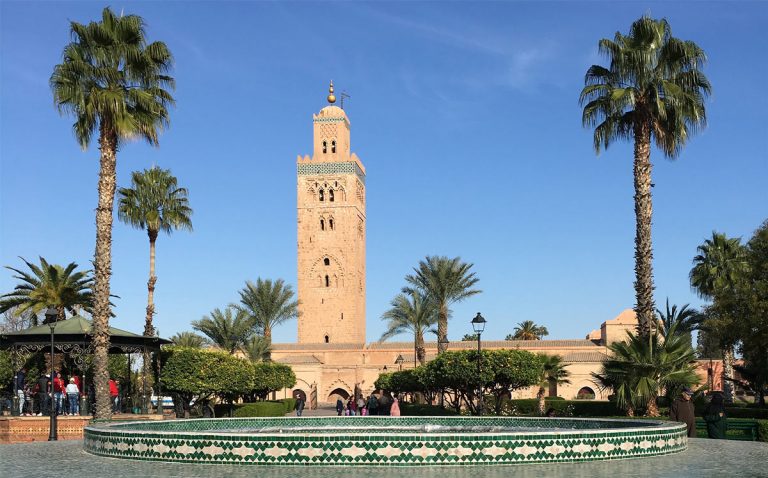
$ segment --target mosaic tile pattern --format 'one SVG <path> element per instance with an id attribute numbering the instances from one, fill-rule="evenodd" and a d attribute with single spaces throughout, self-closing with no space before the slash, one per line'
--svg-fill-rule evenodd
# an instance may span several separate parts
<path id="1" fill-rule="evenodd" d="M 297 174 L 300 176 L 308 175 L 331 174 L 355 174 L 362 183 L 365 184 L 365 175 L 358 165 L 354 162 L 319 162 L 317 163 L 301 163 L 297 164 Z"/>
<path id="2" fill-rule="evenodd" d="M 168 422 L 91 425 L 85 429 L 85 450 L 93 454 L 110 457 L 173 462 L 224 463 L 259 465 L 328 465 L 407 466 L 575 462 L 661 455 L 683 451 L 688 447 L 684 424 L 664 422 L 634 422 L 614 420 L 556 419 L 552 420 L 499 417 L 314 417 L 310 418 L 269 418 L 189 420 Z M 377 427 L 427 425 L 450 426 L 522 426 L 527 428 L 545 425 L 563 429 L 519 432 L 477 432 L 433 434 L 425 432 L 370 432 Z M 291 430 L 293 426 L 310 427 L 352 427 L 348 432 L 314 433 Z M 215 432 L 214 428 L 243 429 L 243 432 Z M 257 430 L 266 427 L 281 427 L 283 433 Z"/>

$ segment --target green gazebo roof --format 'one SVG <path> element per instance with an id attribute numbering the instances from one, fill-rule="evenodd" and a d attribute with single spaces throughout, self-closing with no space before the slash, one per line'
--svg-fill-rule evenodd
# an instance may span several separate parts
<path id="1" fill-rule="evenodd" d="M 56 322 L 54 331 L 55 335 L 76 334 L 91 335 L 92 322 L 80 316 L 74 316 L 72 318 Z M 49 336 L 51 332 L 49 324 L 39 325 L 16 333 L 6 335 L 44 335 Z M 143 336 L 126 331 L 113 327 L 109 327 L 109 333 L 111 337 L 129 337 L 142 338 Z"/>

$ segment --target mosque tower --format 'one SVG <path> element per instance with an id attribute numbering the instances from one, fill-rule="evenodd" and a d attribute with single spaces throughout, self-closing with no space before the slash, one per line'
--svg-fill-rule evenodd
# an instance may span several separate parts
<path id="1" fill-rule="evenodd" d="M 365 322 L 365 244 L 366 226 L 365 203 L 365 169 L 359 158 L 350 151 L 350 122 L 344 110 L 335 105 L 336 100 L 332 81 L 327 99 L 329 104 L 313 115 L 314 149 L 312 157 L 306 156 L 297 158 L 297 198 L 298 220 L 297 237 L 299 318 L 298 323 L 298 342 L 305 344 L 329 343 L 364 344 L 366 339 Z"/>

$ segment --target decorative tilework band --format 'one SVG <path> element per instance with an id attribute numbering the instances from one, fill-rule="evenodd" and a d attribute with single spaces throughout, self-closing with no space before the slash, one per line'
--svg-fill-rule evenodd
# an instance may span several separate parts
<path id="1" fill-rule="evenodd" d="M 358 165 L 353 162 L 320 162 L 318 163 L 303 163 L 297 164 L 297 172 L 299 176 L 310 175 L 333 174 L 355 174 L 364 185 L 365 183 L 365 175 Z"/>
<path id="2" fill-rule="evenodd" d="M 340 417 L 315 418 L 189 420 L 153 423 L 140 422 L 90 426 L 85 429 L 85 450 L 93 454 L 113 457 L 155 461 L 265 465 L 343 465 L 380 466 L 480 465 L 604 460 L 675 453 L 687 449 L 686 429 L 682 424 L 666 422 L 634 422 L 602 420 L 592 421 L 612 428 L 599 428 L 589 421 L 557 419 L 557 430 L 531 431 L 532 421 L 500 417 L 482 418 L 409 417 Z M 525 431 L 476 432 L 436 433 L 395 431 L 401 427 L 425 424 L 443 426 L 475 426 L 479 423 L 483 426 L 524 426 Z M 307 430 L 330 426 L 336 431 L 325 433 Z M 219 431 L 223 428 L 235 431 L 231 433 Z M 392 431 L 385 430 L 384 426 L 397 428 Z M 586 425 L 586 428 L 571 428 L 576 425 Z M 275 427 L 284 432 L 275 434 Z"/>

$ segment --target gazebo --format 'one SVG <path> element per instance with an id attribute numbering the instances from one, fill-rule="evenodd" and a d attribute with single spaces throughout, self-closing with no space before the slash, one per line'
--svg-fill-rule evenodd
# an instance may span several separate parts
<path id="1" fill-rule="evenodd" d="M 92 341 L 92 322 L 80 316 L 75 316 L 66 320 L 55 322 L 53 329 L 54 341 L 54 351 L 70 357 L 82 373 L 82 391 L 86 390 L 86 378 L 85 373 L 86 357 L 94 352 L 94 347 Z M 47 324 L 30 328 L 19 332 L 0 334 L 0 350 L 9 350 L 14 372 L 19 370 L 34 353 L 50 351 L 51 343 L 51 324 Z M 143 336 L 113 327 L 109 327 L 110 341 L 109 354 L 126 354 L 156 352 L 160 350 L 161 345 L 173 343 L 171 341 L 157 337 Z"/>

